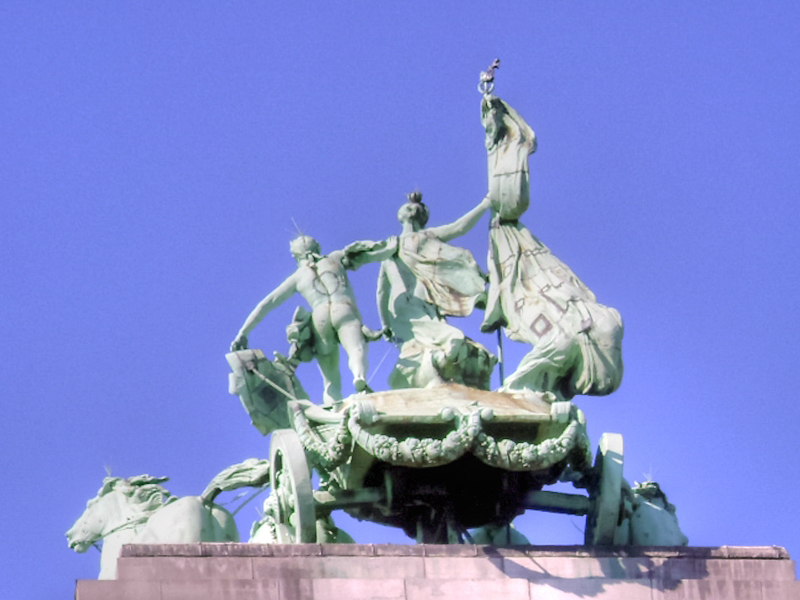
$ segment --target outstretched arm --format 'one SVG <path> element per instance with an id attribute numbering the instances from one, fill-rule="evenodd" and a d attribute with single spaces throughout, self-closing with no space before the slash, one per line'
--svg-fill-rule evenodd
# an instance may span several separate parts
<path id="1" fill-rule="evenodd" d="M 255 308 L 247 318 L 231 346 L 232 350 L 242 349 L 247 347 L 247 336 L 252 329 L 270 312 L 289 298 L 296 292 L 297 278 L 297 272 L 295 272 L 275 289 L 266 296 Z"/>
<path id="2" fill-rule="evenodd" d="M 377 242 L 371 241 L 359 241 L 351 243 L 342 250 L 342 263 L 346 269 L 355 270 L 364 264 L 371 262 L 379 262 L 391 258 L 397 251 L 397 237 L 393 236 L 386 240 Z"/>
<path id="3" fill-rule="evenodd" d="M 441 240 L 446 242 L 465 234 L 475 225 L 490 206 L 490 201 L 487 196 L 474 208 L 452 223 L 427 229 L 431 233 Z"/>

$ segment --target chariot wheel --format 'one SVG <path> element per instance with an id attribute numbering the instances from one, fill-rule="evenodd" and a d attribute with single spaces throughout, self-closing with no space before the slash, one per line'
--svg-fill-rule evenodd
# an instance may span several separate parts
<path id="1" fill-rule="evenodd" d="M 592 507 L 587 515 L 585 534 L 585 544 L 589 546 L 604 546 L 613 545 L 615 532 L 617 527 L 621 508 L 622 498 L 623 464 L 623 443 L 621 434 L 609 433 L 604 433 L 601 437 L 595 461 L 594 470 L 596 474 L 595 489 L 590 490 L 590 496 L 592 500 Z"/>
<path id="2" fill-rule="evenodd" d="M 297 433 L 289 428 L 272 432 L 270 448 L 270 481 L 272 492 L 276 498 L 276 531 L 279 543 L 316 543 L 316 513 L 309 470 L 304 449 Z"/>

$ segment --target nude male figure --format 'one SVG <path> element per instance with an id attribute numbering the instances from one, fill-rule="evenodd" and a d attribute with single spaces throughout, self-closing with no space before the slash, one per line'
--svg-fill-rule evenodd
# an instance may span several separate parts
<path id="1" fill-rule="evenodd" d="M 290 243 L 290 251 L 298 263 L 298 269 L 259 303 L 248 317 L 231 345 L 231 351 L 247 348 L 247 335 L 266 315 L 297 292 L 307 301 L 311 308 L 314 328 L 314 352 L 324 384 L 324 401 L 327 406 L 342 401 L 338 343 L 341 343 L 348 355 L 348 365 L 354 379 L 353 384 L 357 392 L 368 391 L 366 376 L 367 367 L 366 342 L 362 329 L 362 321 L 346 272 L 343 251 L 335 251 L 326 256 L 320 254 L 319 244 L 311 236 L 299 236 Z"/>

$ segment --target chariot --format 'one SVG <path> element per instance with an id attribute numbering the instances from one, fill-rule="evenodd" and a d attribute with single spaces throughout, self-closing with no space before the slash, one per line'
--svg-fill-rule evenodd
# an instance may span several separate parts
<path id="1" fill-rule="evenodd" d="M 226 355 L 231 366 L 230 391 L 240 397 L 255 426 L 264 434 L 271 433 L 270 452 L 271 496 L 265 506 L 273 538 L 280 543 L 309 543 L 330 541 L 330 512 L 339 509 L 358 519 L 398 527 L 420 543 L 457 543 L 470 538 L 469 529 L 489 525 L 505 525 L 528 509 L 586 516 L 585 541 L 586 545 L 611 545 L 622 517 L 622 437 L 618 434 L 604 434 L 593 459 L 583 413 L 570 401 L 557 401 L 552 393 L 486 391 L 455 384 L 419 389 L 401 389 L 354 395 L 332 408 L 309 403 L 289 367 L 266 359 L 259 350 L 240 350 Z M 543 490 L 559 481 L 570 480 L 585 493 L 566 493 Z M 311 471 L 319 473 L 317 486 L 312 485 Z"/>

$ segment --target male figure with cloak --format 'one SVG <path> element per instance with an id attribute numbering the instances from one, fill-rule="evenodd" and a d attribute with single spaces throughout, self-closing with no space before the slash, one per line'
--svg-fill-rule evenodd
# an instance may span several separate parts
<path id="1" fill-rule="evenodd" d="M 468 232 L 489 208 L 488 198 L 453 223 L 425 229 L 430 213 L 419 192 L 412 192 L 397 214 L 402 226 L 401 234 L 380 242 L 362 241 L 351 244 L 344 250 L 348 264 L 355 268 L 367 262 L 381 261 L 377 296 L 379 313 L 384 329 L 400 348 L 400 357 L 389 378 L 390 388 L 421 388 L 452 381 L 488 390 L 490 374 L 496 359 L 484 346 L 466 337 L 458 328 L 447 323 L 446 316 L 468 316 L 485 295 L 485 276 L 468 250 L 451 246 L 447 242 Z"/>
<path id="2" fill-rule="evenodd" d="M 490 332 L 503 326 L 509 339 L 530 343 L 534 347 L 521 361 L 516 371 L 505 380 L 503 389 L 527 389 L 553 392 L 558 398 L 569 399 L 576 394 L 605 395 L 617 390 L 622 378 L 621 342 L 623 335 L 623 323 L 617 310 L 598 303 L 594 295 L 581 280 L 518 220 L 529 205 L 528 155 L 535 151 L 537 144 L 534 132 L 513 108 L 487 90 L 482 99 L 482 123 L 485 129 L 489 169 L 489 195 L 493 216 L 490 230 L 488 303 L 481 331 Z"/>

